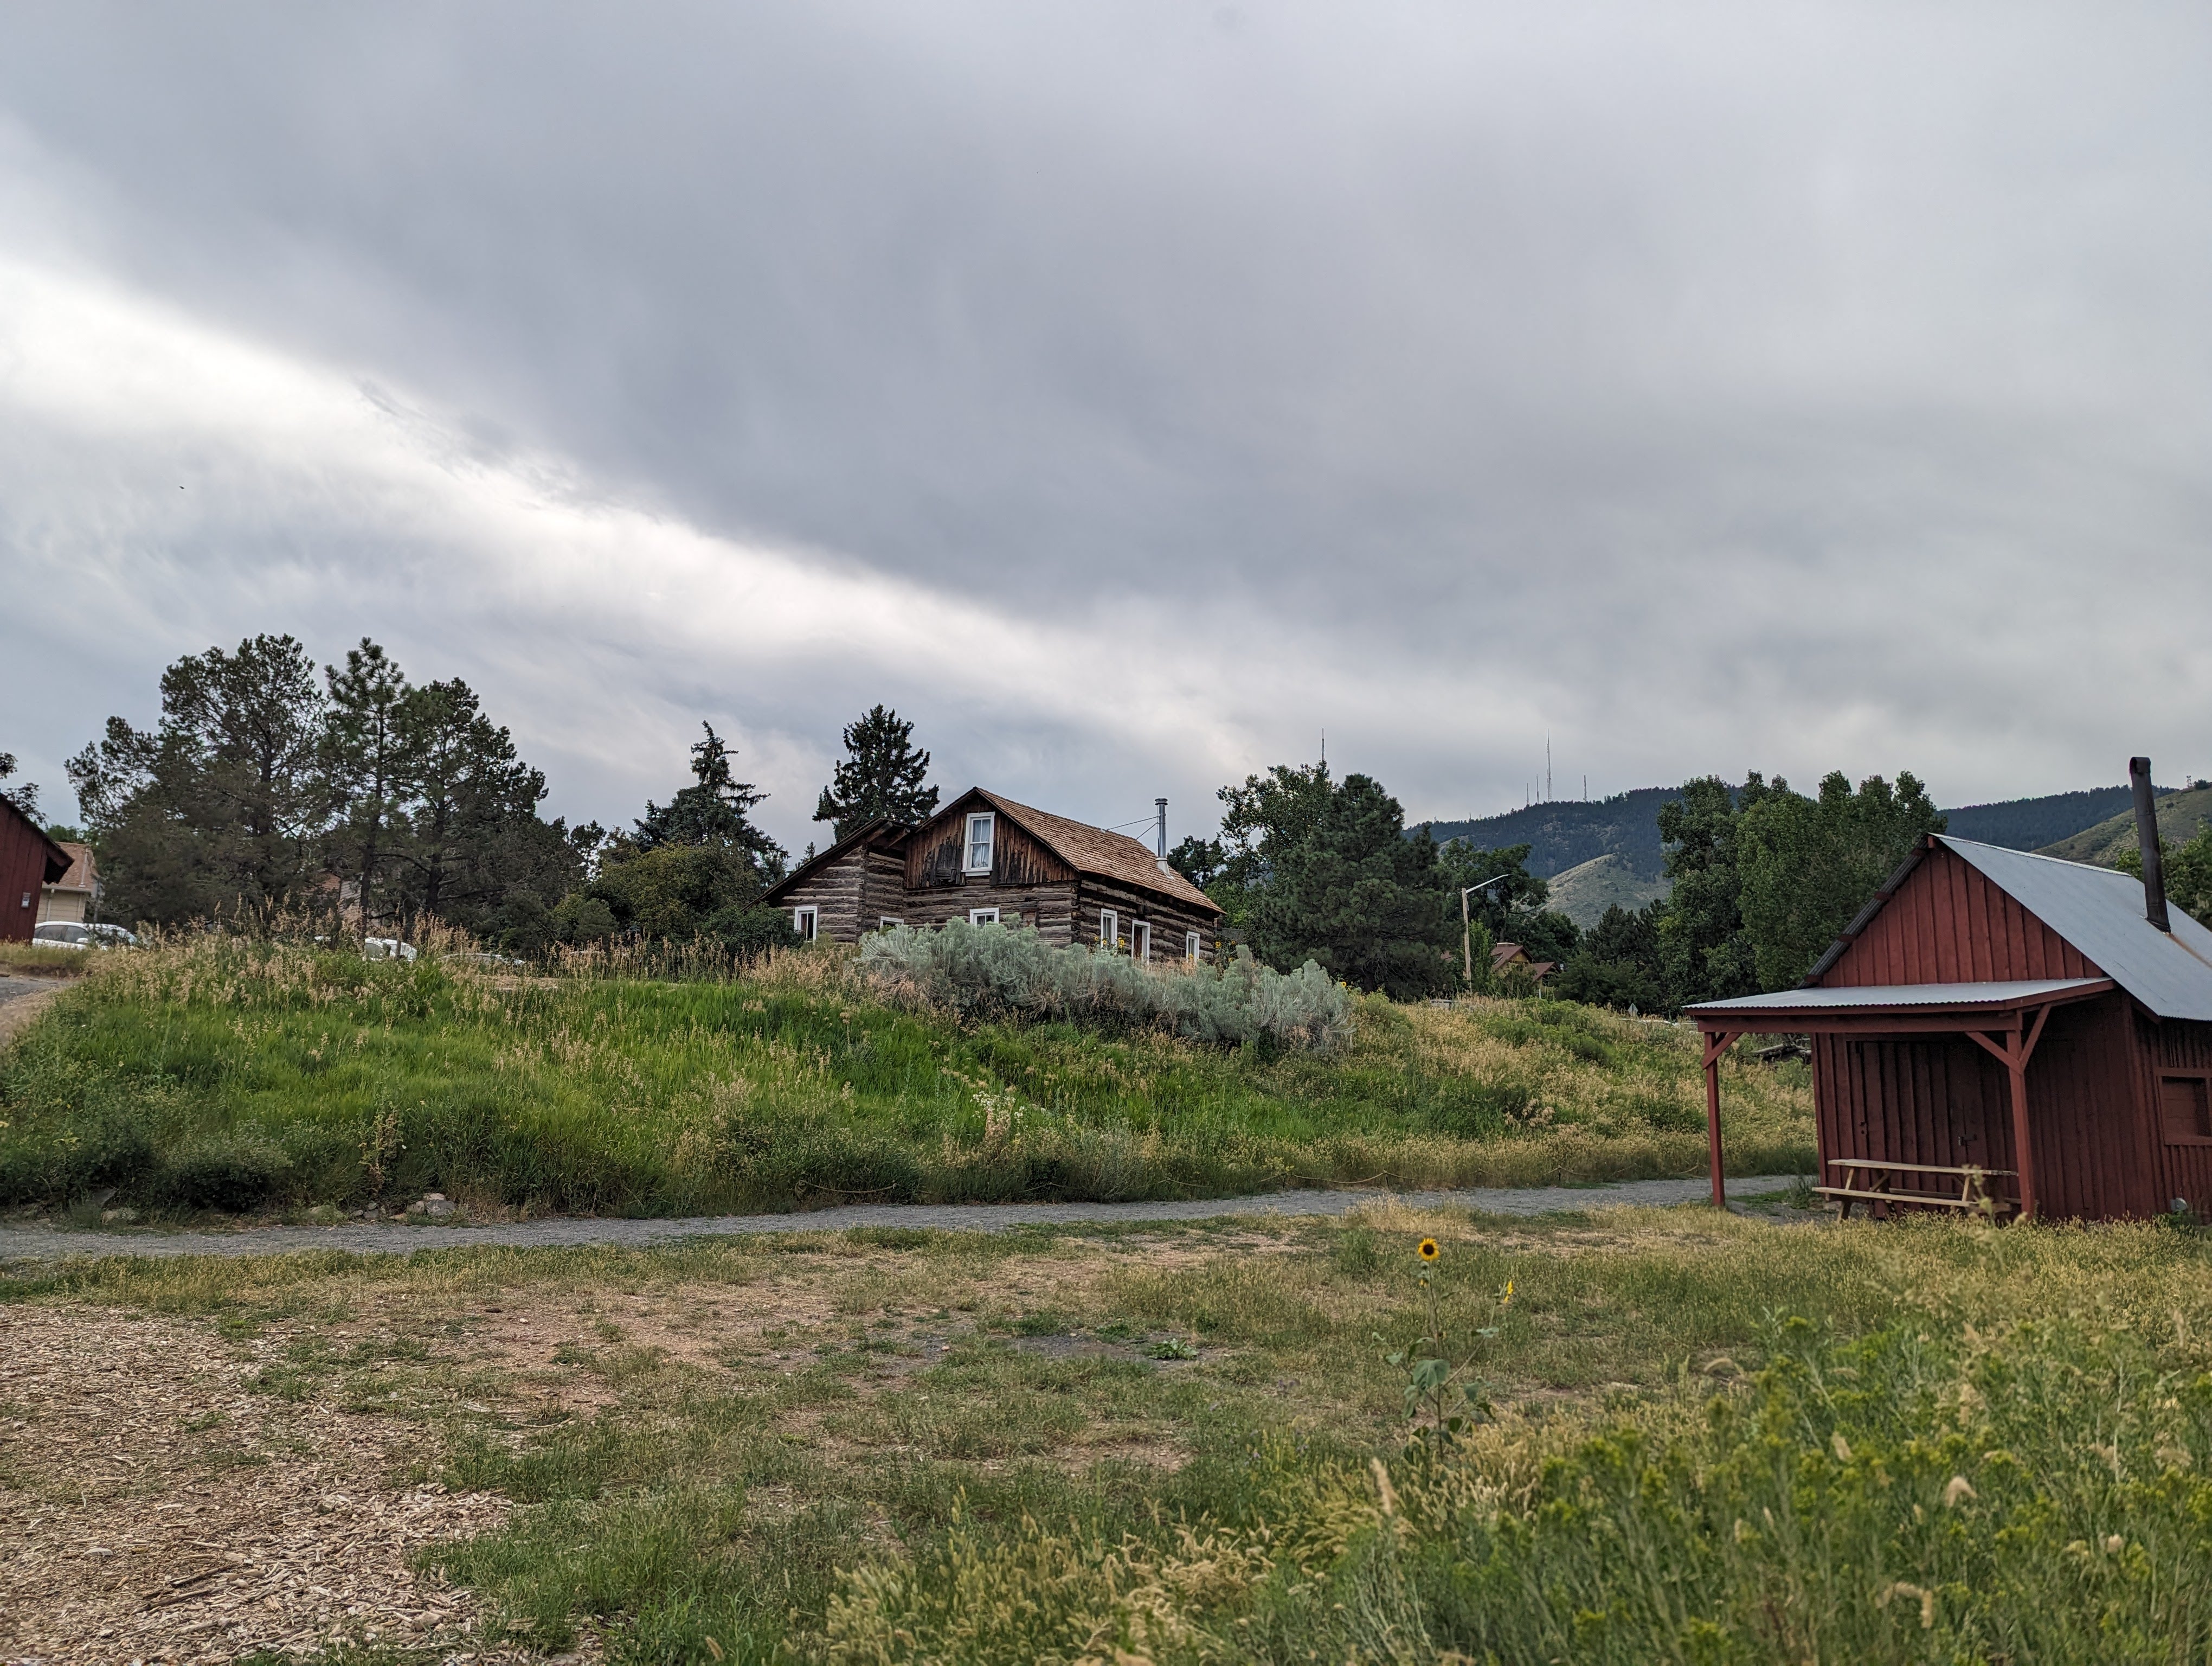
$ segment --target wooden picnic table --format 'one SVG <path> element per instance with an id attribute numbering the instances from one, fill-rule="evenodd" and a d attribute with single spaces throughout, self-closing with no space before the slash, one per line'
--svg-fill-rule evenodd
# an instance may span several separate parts
<path id="1" fill-rule="evenodd" d="M 2016 1171 L 1982 1168 L 1973 1165 L 1937 1165 L 1869 1158 L 1845 1158 L 1828 1159 L 1828 1167 L 1844 1170 L 1844 1184 L 1812 1187 L 1814 1192 L 1837 1201 L 1841 1219 L 1848 1219 L 1854 1202 L 1909 1204 L 2008 1215 L 2018 1207 L 2014 1200 L 1990 1196 L 1984 1183 L 1992 1177 L 2016 1177 Z M 1960 1182 L 1957 1195 L 1927 1190 L 1899 1190 L 1890 1181 L 1892 1174 L 1952 1176 Z"/>

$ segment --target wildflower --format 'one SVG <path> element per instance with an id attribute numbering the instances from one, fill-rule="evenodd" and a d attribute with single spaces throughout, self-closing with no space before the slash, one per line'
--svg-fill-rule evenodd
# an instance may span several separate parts
<path id="1" fill-rule="evenodd" d="M 1440 1256 L 1440 1247 L 1434 1238 L 1423 1238 L 1418 1246 L 1417 1253 L 1424 1262 L 1433 1262 Z"/>
<path id="2" fill-rule="evenodd" d="M 1514 1280 L 1510 1278 L 1498 1297 L 1498 1304 L 1501 1308 L 1509 1306 L 1513 1298 L 1515 1287 Z"/>

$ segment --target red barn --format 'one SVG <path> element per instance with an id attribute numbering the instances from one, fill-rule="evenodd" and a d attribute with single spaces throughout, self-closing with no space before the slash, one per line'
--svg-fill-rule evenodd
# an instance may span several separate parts
<path id="1" fill-rule="evenodd" d="M 61 881 L 71 866 L 70 855 L 0 793 L 0 941 L 27 940 L 33 936 L 42 885 Z"/>
<path id="2" fill-rule="evenodd" d="M 1972 1207 L 1979 1186 L 2002 1213 L 2094 1219 L 2150 1216 L 2182 1203 L 2212 1214 L 2212 930 L 2166 907 L 2154 866 L 2148 884 L 2126 873 L 1932 835 L 1881 888 L 1797 989 L 1703 1004 L 1688 1012 L 1704 1033 L 1714 1196 L 1721 1201 L 1722 1149 L 1717 1059 L 1743 1033 L 1809 1034 L 1822 1182 L 1847 1211 L 1860 1195 L 1881 1213 L 1904 1203 Z"/>

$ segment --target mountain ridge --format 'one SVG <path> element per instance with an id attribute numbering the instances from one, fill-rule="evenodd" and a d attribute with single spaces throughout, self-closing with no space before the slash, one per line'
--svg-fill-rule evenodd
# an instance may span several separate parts
<path id="1" fill-rule="evenodd" d="M 1660 806 L 1680 799 L 1680 787 L 1639 788 L 1600 800 L 1547 800 L 1498 815 L 1424 824 L 1440 842 L 1462 837 L 1486 849 L 1529 844 L 1528 871 L 1548 880 L 1607 856 L 1620 858 L 1620 870 L 1612 872 L 1611 883 L 1646 885 L 1663 877 L 1664 854 L 1656 824 Z M 1947 808 L 1948 830 L 1959 836 L 2011 848 L 2056 854 L 2098 829 L 2120 828 L 2095 845 L 2100 850 L 2124 835 L 2127 848 L 2133 844 L 2130 789 L 2122 785 Z M 2161 802 L 2161 826 L 2172 839 L 2176 828 L 2167 826 L 2163 801 L 2178 796 L 2195 800 L 2198 788 L 2154 788 Z M 2206 788 L 2206 819 L 2212 820 L 2212 788 Z"/>

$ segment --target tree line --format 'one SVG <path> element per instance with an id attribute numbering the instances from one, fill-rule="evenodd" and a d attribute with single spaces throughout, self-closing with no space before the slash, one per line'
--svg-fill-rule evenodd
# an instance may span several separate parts
<path id="1" fill-rule="evenodd" d="M 178 660 L 161 677 L 159 719 L 147 728 L 118 716 L 64 766 L 79 801 L 82 826 L 53 825 L 54 836 L 91 842 L 101 869 L 107 917 L 173 927 L 203 921 L 263 930 L 286 918 L 343 920 L 362 934 L 411 935 L 432 921 L 460 928 L 511 954 L 625 937 L 714 940 L 739 952 L 789 939 L 788 921 L 757 900 L 789 867 L 788 854 L 751 819 L 765 793 L 735 776 L 735 756 L 708 723 L 691 751 L 691 781 L 622 830 L 541 816 L 547 783 L 461 678 L 412 683 L 387 650 L 366 637 L 337 664 L 319 667 L 292 635 L 264 634 Z M 879 704 L 844 731 L 848 754 L 823 792 L 816 816 L 842 836 L 879 813 L 915 819 L 935 808 L 937 791 L 925 784 L 929 755 L 911 746 L 911 726 Z M 38 821 L 37 787 L 9 780 L 6 796 Z M 15 759 L 0 754 L 0 781 L 14 775 Z"/>
<path id="2" fill-rule="evenodd" d="M 1404 999 L 1492 988 L 1489 951 L 1501 940 L 1521 943 L 1530 959 L 1559 965 L 1549 989 L 1565 999 L 1653 1012 L 1796 984 L 1918 839 L 1946 824 L 1914 775 L 1871 776 L 1856 787 L 1838 771 L 1808 796 L 1754 772 L 1738 787 L 1711 776 L 1693 780 L 1658 812 L 1669 892 L 1641 910 L 1613 907 L 1587 933 L 1550 907 L 1546 881 L 1528 873 L 1528 845 L 1485 850 L 1461 839 L 1436 842 L 1425 826 L 1407 829 L 1399 803 L 1370 776 L 1331 777 L 1326 765 L 1281 765 L 1220 790 L 1222 831 L 1215 840 L 1185 839 L 1169 860 L 1219 903 L 1260 958 L 1281 966 L 1312 958 L 1344 981 Z M 2195 860 L 2184 853 L 2176 860 L 2193 885 Z M 2203 867 L 2212 877 L 2212 834 Z"/>
<path id="3" fill-rule="evenodd" d="M 66 766 L 86 824 L 52 831 L 95 846 L 112 918 L 169 925 L 220 920 L 264 928 L 283 915 L 326 915 L 365 933 L 406 935 L 434 920 L 516 955 L 620 939 L 708 942 L 740 954 L 792 940 L 788 919 L 759 898 L 790 870 L 791 856 L 753 820 L 766 793 L 737 776 L 736 755 L 709 723 L 690 751 L 690 781 L 620 830 L 541 816 L 547 783 L 460 678 L 413 684 L 383 648 L 366 637 L 337 664 L 319 668 L 291 635 L 264 635 L 178 660 L 161 675 L 160 719 L 143 730 L 118 716 Z M 1573 1000 L 1656 1012 L 1796 983 L 1888 873 L 1944 820 L 1911 773 L 1852 783 L 1836 772 L 1808 796 L 1753 772 L 1741 787 L 1699 777 L 1658 812 L 1669 891 L 1644 909 L 1612 909 L 1587 933 L 1551 907 L 1546 881 L 1528 872 L 1529 845 L 1486 849 L 1407 825 L 1401 804 L 1370 775 L 1281 764 L 1220 789 L 1220 833 L 1176 845 L 1169 863 L 1210 894 L 1260 960 L 1284 970 L 1313 960 L 1345 982 L 1402 1000 L 1492 988 L 1491 949 L 1509 939 L 1559 967 L 1551 989 Z M 814 818 L 841 840 L 877 818 L 919 824 L 939 804 L 910 722 L 878 703 L 842 730 L 845 753 L 819 794 Z M 2212 831 L 2168 857 L 2174 901 L 2191 911 L 2212 903 Z M 37 789 L 18 781 L 4 790 L 35 820 Z"/>

